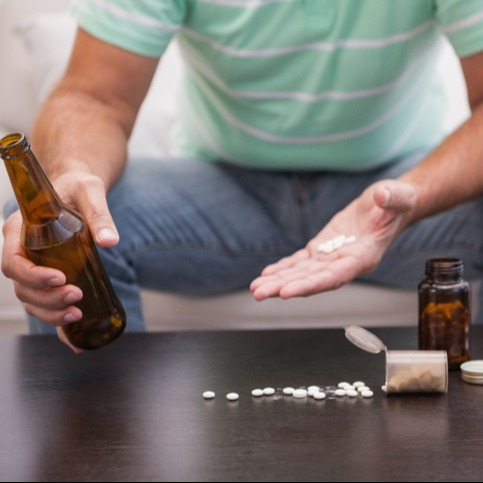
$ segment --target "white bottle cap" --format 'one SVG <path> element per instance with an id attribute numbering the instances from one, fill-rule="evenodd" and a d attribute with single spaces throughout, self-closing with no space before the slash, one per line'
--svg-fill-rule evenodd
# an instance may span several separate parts
<path id="1" fill-rule="evenodd" d="M 463 363 L 460 367 L 462 380 L 468 383 L 473 384 L 483 385 L 483 360 L 474 360 Z"/>

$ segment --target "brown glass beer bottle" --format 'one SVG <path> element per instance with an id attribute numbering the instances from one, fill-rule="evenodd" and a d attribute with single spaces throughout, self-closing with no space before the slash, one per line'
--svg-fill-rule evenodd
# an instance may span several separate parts
<path id="1" fill-rule="evenodd" d="M 470 283 L 463 278 L 463 264 L 461 260 L 456 258 L 435 258 L 426 261 L 425 277 L 418 286 L 419 302 L 419 348 L 423 350 L 447 350 L 449 369 L 458 369 L 460 364 L 470 359 L 470 336 L 471 326 Z"/>
<path id="2" fill-rule="evenodd" d="M 82 312 L 83 316 L 81 320 L 64 326 L 64 333 L 71 344 L 80 349 L 96 349 L 110 343 L 123 333 L 126 323 L 125 312 L 114 291 L 86 225 L 80 215 L 63 204 L 34 155 L 27 139 L 22 133 L 12 133 L 0 140 L 0 156 L 4 161 L 23 219 L 22 241 L 27 257 L 36 264 L 58 269 L 64 273 L 68 284 L 73 284 L 82 290 L 83 298 L 75 304 Z"/>

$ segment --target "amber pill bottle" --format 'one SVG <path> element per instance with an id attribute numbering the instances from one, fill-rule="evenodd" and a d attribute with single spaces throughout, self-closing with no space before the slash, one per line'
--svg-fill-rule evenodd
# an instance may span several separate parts
<path id="1" fill-rule="evenodd" d="M 418 286 L 419 312 L 418 330 L 419 340 L 419 350 L 446 350 L 448 357 L 448 364 L 450 369 L 458 369 L 461 364 L 470 359 L 471 308 L 470 304 L 471 292 L 470 283 L 463 278 L 463 262 L 457 258 L 434 258 L 426 261 L 425 270 L 425 277 Z"/>

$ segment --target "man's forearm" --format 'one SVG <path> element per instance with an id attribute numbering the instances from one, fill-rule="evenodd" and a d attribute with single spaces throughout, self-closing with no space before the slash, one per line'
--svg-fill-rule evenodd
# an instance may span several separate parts
<path id="1" fill-rule="evenodd" d="M 417 194 L 417 201 L 415 209 L 410 212 L 409 224 L 422 218 L 448 209 L 458 204 L 475 198 L 483 194 L 483 103 L 473 110 L 472 116 L 416 167 L 403 175 L 399 179 L 410 183 L 415 187 Z"/>
<path id="2" fill-rule="evenodd" d="M 72 91 L 65 89 L 57 89 L 46 102 L 40 110 L 31 133 L 31 141 L 33 149 L 47 173 L 53 179 L 68 171 L 82 171 L 91 173 L 100 177 L 108 188 L 117 180 L 123 169 L 127 155 L 127 142 L 129 133 L 119 120 L 113 107 L 107 105 L 85 93 Z"/>

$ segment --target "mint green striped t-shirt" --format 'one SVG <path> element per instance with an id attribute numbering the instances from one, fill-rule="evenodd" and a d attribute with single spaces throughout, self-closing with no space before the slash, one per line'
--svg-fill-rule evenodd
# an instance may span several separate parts
<path id="1" fill-rule="evenodd" d="M 81 28 L 97 37 L 122 48 L 149 57 L 160 57 L 174 37 L 179 45 L 185 66 L 179 106 L 179 126 L 176 137 L 178 152 L 214 161 L 222 160 L 251 168 L 361 171 L 389 163 L 418 151 L 431 149 L 443 139 L 444 99 L 435 67 L 444 37 L 448 38 L 457 54 L 462 58 L 483 50 L 483 0 L 79 0 L 73 10 Z"/>

